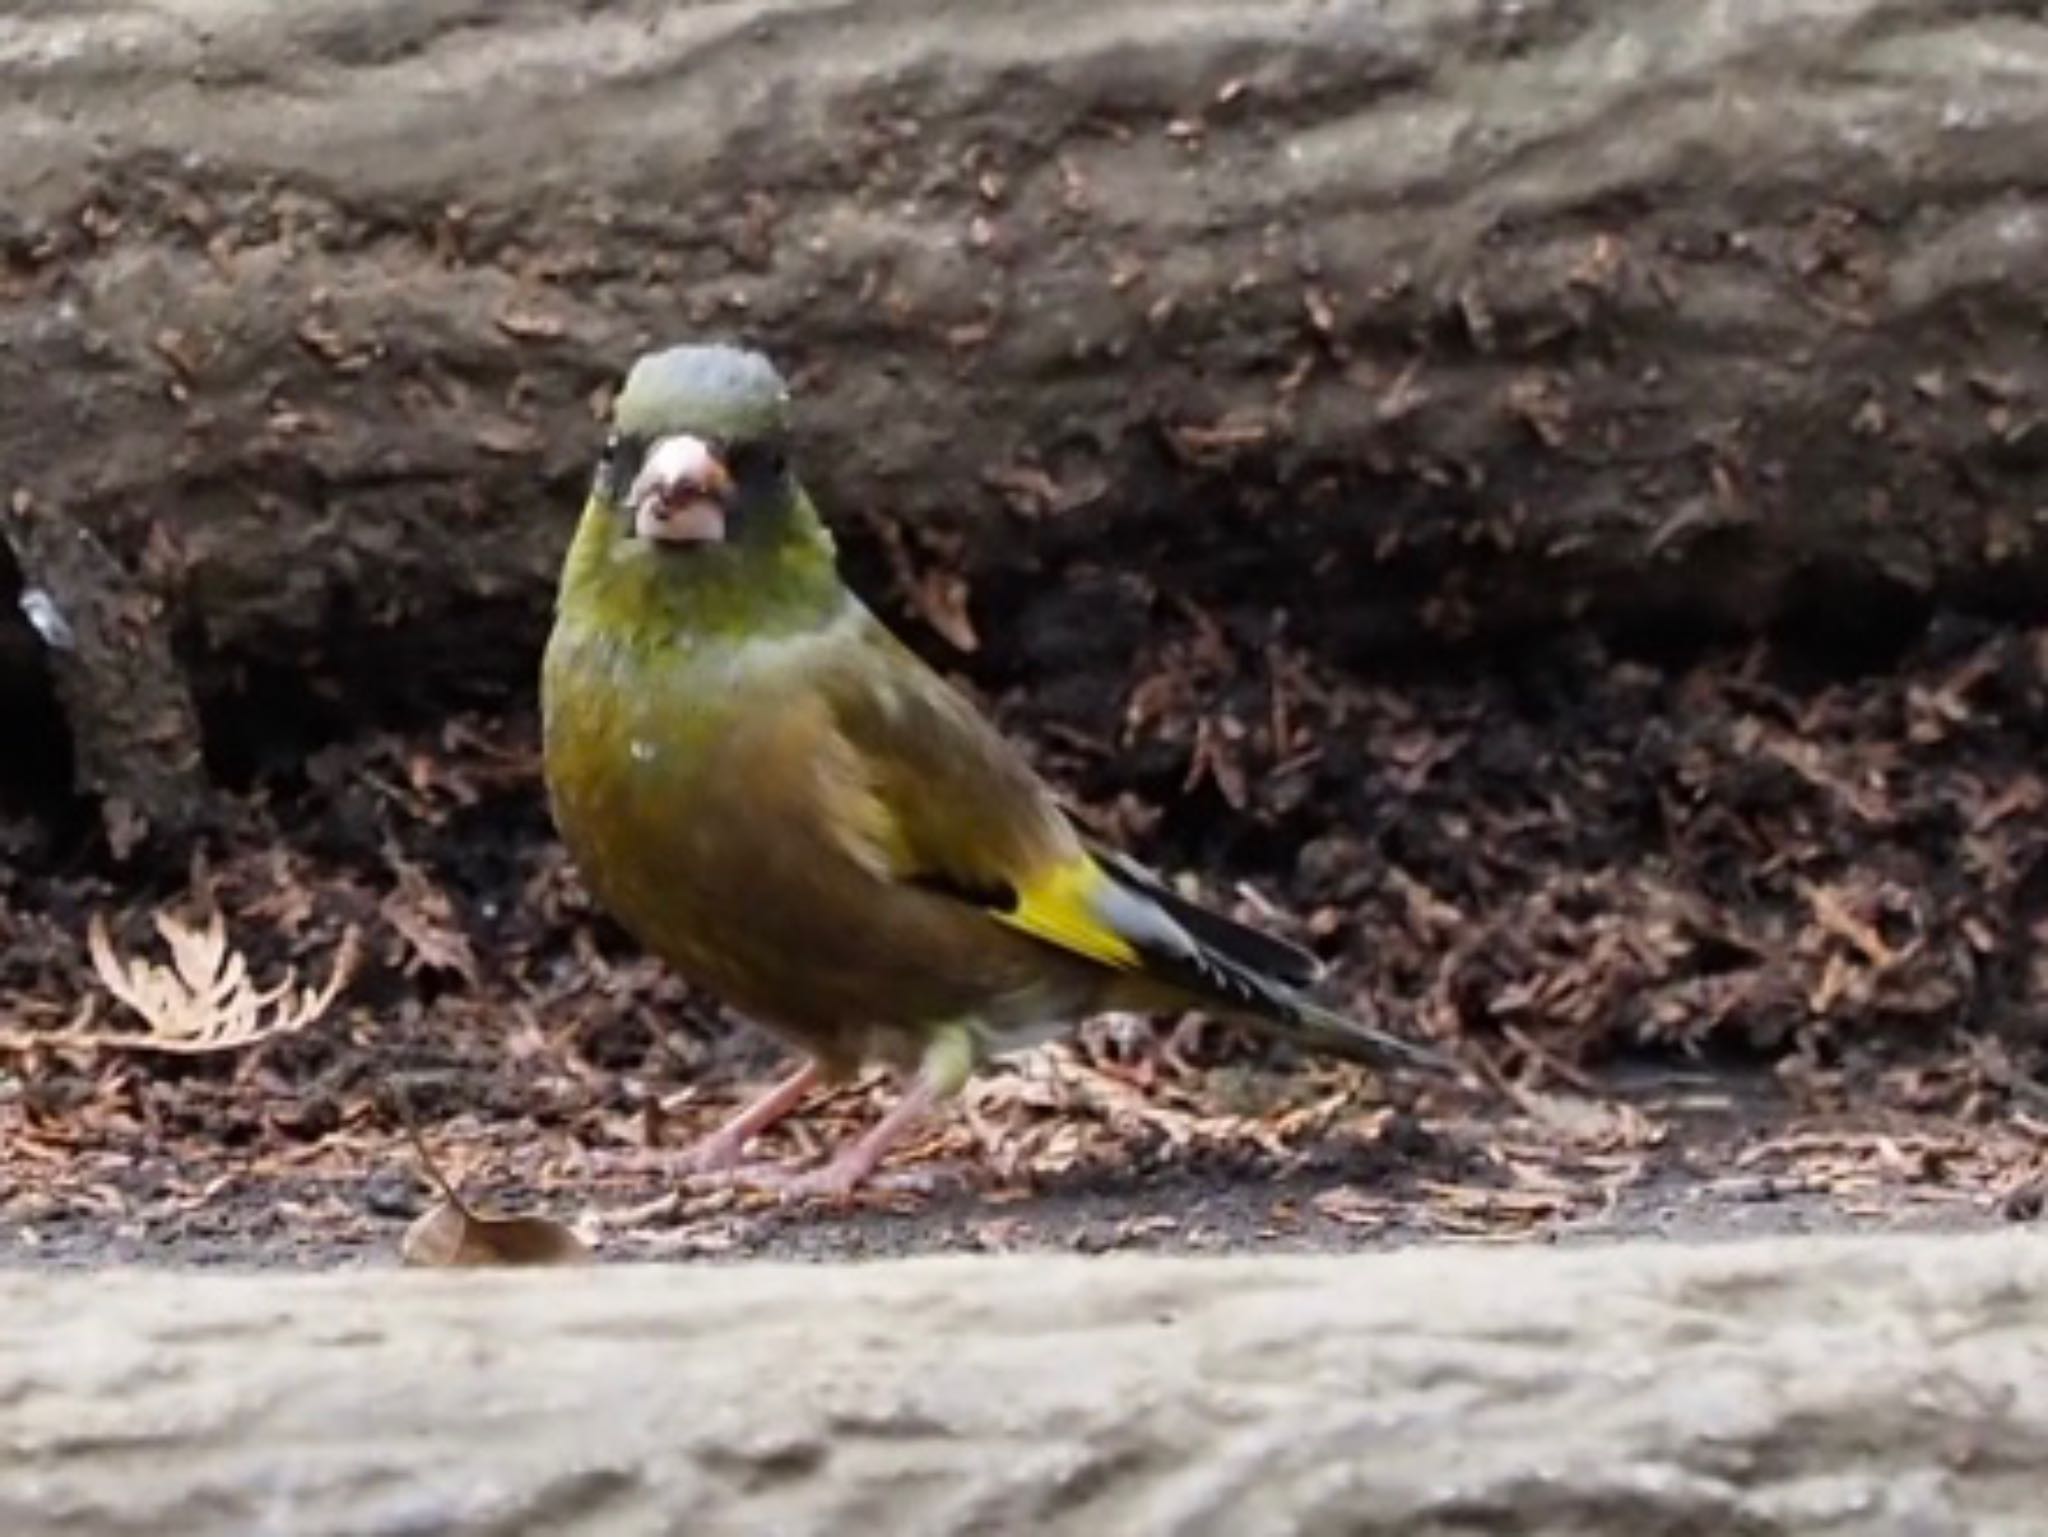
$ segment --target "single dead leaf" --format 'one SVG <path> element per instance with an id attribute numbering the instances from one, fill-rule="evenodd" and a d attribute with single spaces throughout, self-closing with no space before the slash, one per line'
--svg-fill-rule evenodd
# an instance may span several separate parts
<path id="1" fill-rule="evenodd" d="M 474 1212 L 451 1195 L 411 1223 L 400 1245 L 403 1263 L 414 1268 L 474 1268 L 587 1264 L 593 1258 L 587 1246 L 568 1228 L 550 1219 L 533 1216 L 497 1217 Z"/>
<path id="2" fill-rule="evenodd" d="M 560 338 L 567 329 L 565 322 L 558 316 L 536 308 L 508 305 L 493 316 L 494 322 L 505 334 L 519 340 L 542 340 Z"/>
<path id="3" fill-rule="evenodd" d="M 333 323 L 321 316 L 308 316 L 295 327 L 295 335 L 302 345 L 326 362 L 338 365 L 347 361 L 354 350 L 353 345 Z"/>
<path id="4" fill-rule="evenodd" d="M 427 1177 L 441 1193 L 443 1199 L 411 1224 L 401 1242 L 401 1262 L 415 1268 L 473 1268 L 577 1265 L 590 1262 L 593 1256 L 587 1245 L 565 1225 L 544 1217 L 487 1215 L 469 1206 L 441 1173 L 415 1130 L 407 1131 Z"/>
<path id="5" fill-rule="evenodd" d="M 1799 884 L 1802 895 L 1808 902 L 1818 924 L 1829 933 L 1853 946 L 1874 967 L 1883 970 L 1896 966 L 1902 956 L 1886 942 L 1874 927 L 1856 914 L 1838 890 L 1802 880 Z"/>
<path id="6" fill-rule="evenodd" d="M 1318 1214 L 1329 1220 L 1351 1227 L 1374 1229 L 1385 1227 L 1392 1221 L 1395 1211 L 1393 1203 L 1384 1198 L 1370 1195 L 1352 1185 L 1340 1185 L 1321 1192 L 1311 1200 L 1311 1205 Z"/>
<path id="7" fill-rule="evenodd" d="M 397 886 L 380 903 L 380 913 L 412 951 L 404 969 L 409 976 L 424 968 L 458 974 L 472 989 L 480 985 L 476 956 L 446 891 L 433 883 L 417 865 L 391 850 L 386 854 L 397 877 Z"/>
<path id="8" fill-rule="evenodd" d="M 1181 424 L 1168 428 L 1168 441 L 1183 460 L 1196 465 L 1227 463 L 1240 451 L 1262 447 L 1273 437 L 1272 425 L 1262 420 L 1244 419 L 1226 419 L 1210 424 Z"/>
<path id="9" fill-rule="evenodd" d="M 506 419 L 485 421 L 473 433 L 473 442 L 485 452 L 498 457 L 523 457 L 537 453 L 543 445 L 539 433 L 530 425 Z"/>
<path id="10" fill-rule="evenodd" d="M 1237 724 L 1204 715 L 1197 723 L 1195 738 L 1182 790 L 1192 791 L 1206 779 L 1213 781 L 1226 802 L 1234 811 L 1243 811 L 1249 803 L 1249 782 L 1239 754 L 1237 743 L 1242 734 L 1241 728 L 1234 732 L 1230 728 Z"/>
<path id="11" fill-rule="evenodd" d="M 965 579 L 954 573 L 930 569 L 911 589 L 911 598 L 921 617 L 950 644 L 959 651 L 970 654 L 978 650 L 980 643 L 969 612 L 970 590 Z"/>

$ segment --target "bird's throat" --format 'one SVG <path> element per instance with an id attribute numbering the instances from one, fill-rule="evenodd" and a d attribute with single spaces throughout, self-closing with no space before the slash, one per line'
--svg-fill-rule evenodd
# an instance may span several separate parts
<path id="1" fill-rule="evenodd" d="M 603 629 L 624 645 L 655 644 L 798 634 L 829 623 L 844 607 L 847 595 L 838 575 L 833 540 L 800 490 L 788 508 L 741 525 L 726 542 L 679 546 L 635 536 L 626 513 L 597 495 L 587 503 L 563 571 L 557 608 L 563 617 Z"/>

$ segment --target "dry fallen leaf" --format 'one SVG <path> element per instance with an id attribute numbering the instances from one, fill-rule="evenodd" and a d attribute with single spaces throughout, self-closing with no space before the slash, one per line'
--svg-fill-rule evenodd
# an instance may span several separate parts
<path id="1" fill-rule="evenodd" d="M 497 1217 L 476 1213 L 451 1196 L 425 1213 L 409 1227 L 400 1246 L 403 1263 L 416 1268 L 462 1268 L 586 1264 L 593 1256 L 579 1238 L 565 1226 L 542 1217 Z"/>
<path id="2" fill-rule="evenodd" d="M 500 457 L 519 457 L 538 453 L 543 441 L 530 424 L 504 419 L 484 421 L 471 435 L 475 444 L 486 453 Z"/>
<path id="3" fill-rule="evenodd" d="M 158 914 L 154 924 L 170 950 L 173 964 L 167 967 L 137 959 L 125 960 L 114 952 L 103 915 L 95 914 L 89 926 L 88 949 L 94 970 L 109 993 L 143 1019 L 148 1029 L 144 1033 L 70 1031 L 45 1038 L 49 1044 L 128 1047 L 186 1054 L 229 1050 L 302 1030 L 323 1016 L 349 980 L 357 957 L 357 932 L 346 930 L 325 986 L 299 988 L 291 970 L 274 987 L 258 988 L 250 978 L 246 957 L 229 945 L 221 915 L 216 910 L 199 930 L 167 914 Z"/>
<path id="4" fill-rule="evenodd" d="M 951 645 L 964 654 L 979 650 L 979 639 L 970 615 L 970 589 L 965 579 L 957 574 L 931 569 L 911 587 L 910 596 L 921 617 Z"/>
<path id="5" fill-rule="evenodd" d="M 576 1265 L 592 1260 L 590 1248 L 567 1226 L 541 1216 L 498 1216 L 481 1213 L 468 1205 L 441 1173 L 416 1133 L 411 1139 L 427 1176 L 443 1198 L 409 1226 L 400 1245 L 403 1264 L 419 1268 L 460 1268 Z"/>
<path id="6" fill-rule="evenodd" d="M 424 968 L 454 973 L 472 988 L 479 987 L 479 973 L 475 953 L 445 890 L 435 885 L 418 866 L 393 852 L 387 855 L 397 876 L 397 887 L 379 904 L 382 915 L 412 951 L 403 968 L 409 976 Z"/>
<path id="7" fill-rule="evenodd" d="M 1393 1202 L 1383 1197 L 1373 1196 L 1352 1185 L 1340 1185 L 1323 1191 L 1312 1199 L 1311 1206 L 1323 1217 L 1346 1226 L 1367 1229 L 1385 1228 L 1394 1220 L 1397 1209 Z"/>
<path id="8" fill-rule="evenodd" d="M 505 334 L 519 340 L 555 339 L 563 335 L 567 328 L 561 317 L 536 308 L 508 304 L 493 317 L 495 323 Z"/>

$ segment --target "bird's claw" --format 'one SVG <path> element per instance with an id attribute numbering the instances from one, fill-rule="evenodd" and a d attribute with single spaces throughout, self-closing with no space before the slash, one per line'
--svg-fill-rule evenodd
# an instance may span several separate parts
<path id="1" fill-rule="evenodd" d="M 741 1140 L 721 1137 L 714 1134 L 692 1145 L 678 1161 L 679 1171 L 687 1181 L 698 1179 L 713 1179 L 731 1174 L 741 1168 L 745 1145 Z"/>
<path id="2" fill-rule="evenodd" d="M 859 1172 L 843 1170 L 831 1163 L 816 1169 L 792 1173 L 783 1172 L 767 1187 L 775 1192 L 785 1204 L 819 1201 L 835 1205 L 846 1204 L 865 1181 Z"/>

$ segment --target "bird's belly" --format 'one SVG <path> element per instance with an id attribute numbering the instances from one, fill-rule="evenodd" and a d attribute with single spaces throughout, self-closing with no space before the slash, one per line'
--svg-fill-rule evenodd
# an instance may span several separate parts
<path id="1" fill-rule="evenodd" d="M 1087 1008 L 1097 979 L 1030 939 L 1004 931 L 967 906 L 884 882 L 837 853 L 745 812 L 691 815 L 707 799 L 684 777 L 638 772 L 630 751 L 609 771 L 584 774 L 553 787 L 557 823 L 585 882 L 599 902 L 634 938 L 692 982 L 796 1046 L 844 1070 L 870 1059 L 906 1066 L 915 1061 L 928 1025 L 970 1020 L 987 1033 L 990 1050 L 1006 1050 L 1049 1034 Z"/>
<path id="2" fill-rule="evenodd" d="M 711 825 L 683 810 L 691 803 L 687 785 L 645 783 L 629 772 L 590 774 L 573 786 L 557 786 L 553 796 L 558 827 L 584 882 L 600 905 L 637 941 L 681 972 L 689 981 L 740 1002 L 733 994 L 750 991 L 753 968 L 747 961 L 760 943 L 740 909 L 743 898 L 726 884 Z"/>

